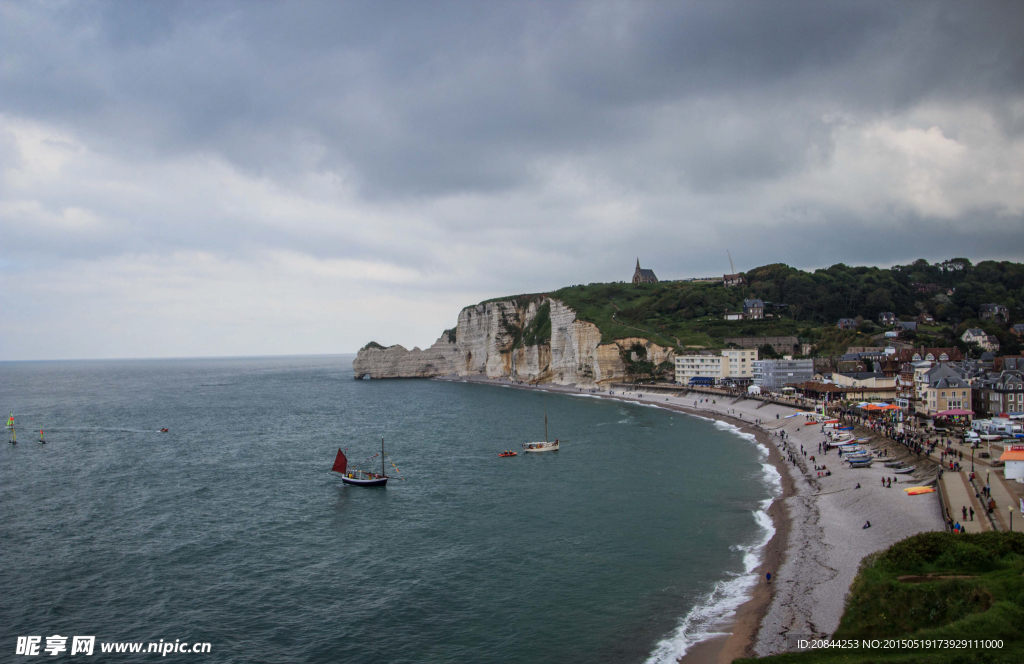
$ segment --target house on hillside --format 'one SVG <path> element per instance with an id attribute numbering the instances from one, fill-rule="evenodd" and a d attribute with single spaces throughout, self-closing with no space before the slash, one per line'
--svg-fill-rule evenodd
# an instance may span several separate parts
<path id="1" fill-rule="evenodd" d="M 1003 305 L 992 303 L 980 305 L 980 318 L 983 320 L 992 320 L 998 322 L 1007 322 L 1009 319 L 1009 309 Z"/>
<path id="2" fill-rule="evenodd" d="M 895 323 L 895 329 L 899 330 L 906 333 L 916 333 L 918 323 L 915 321 L 899 321 Z"/>
<path id="3" fill-rule="evenodd" d="M 749 320 L 756 319 L 764 319 L 764 302 L 759 298 L 757 299 L 744 299 L 744 318 Z"/>
<path id="4" fill-rule="evenodd" d="M 917 320 L 918 324 L 922 324 L 929 325 L 934 324 L 935 321 L 933 316 L 929 313 L 925 312 L 918 315 Z"/>
<path id="5" fill-rule="evenodd" d="M 979 328 L 970 328 L 961 336 L 961 340 L 968 344 L 978 345 L 982 350 L 994 352 L 999 350 L 1000 345 L 997 338 L 988 334 L 983 330 Z"/>
<path id="6" fill-rule="evenodd" d="M 635 284 L 644 283 L 656 283 L 659 281 L 652 270 L 640 268 L 639 259 L 637 258 L 635 271 L 631 282 Z"/>
<path id="7" fill-rule="evenodd" d="M 727 274 L 723 276 L 723 282 L 726 287 L 742 286 L 747 283 L 745 277 L 741 274 Z"/>
<path id="8" fill-rule="evenodd" d="M 892 325 L 896 321 L 896 317 L 894 313 L 886 311 L 887 312 L 881 312 L 878 317 L 880 324 L 885 325 Z"/>
<path id="9" fill-rule="evenodd" d="M 1015 324 L 1010 328 L 1010 332 L 1015 335 L 1019 337 L 1024 335 L 1024 324 Z"/>
<path id="10" fill-rule="evenodd" d="M 852 330 L 858 328 L 857 323 L 855 319 L 851 318 L 840 318 L 838 322 L 837 327 L 842 330 Z"/>

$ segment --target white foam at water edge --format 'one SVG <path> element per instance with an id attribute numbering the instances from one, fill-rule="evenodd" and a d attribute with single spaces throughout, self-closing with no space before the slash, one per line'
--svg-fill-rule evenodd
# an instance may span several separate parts
<path id="1" fill-rule="evenodd" d="M 716 583 L 713 589 L 694 606 L 667 637 L 660 641 L 647 659 L 645 664 L 674 664 L 695 644 L 727 633 L 715 629 L 735 615 L 736 610 L 749 599 L 749 594 L 760 578 L 752 572 L 761 564 L 764 548 L 776 532 L 772 520 L 767 511 L 775 498 L 781 494 L 781 475 L 771 463 L 762 463 L 763 480 L 769 488 L 771 496 L 761 501 L 758 510 L 753 512 L 756 523 L 761 529 L 761 534 L 753 544 L 736 546 L 734 550 L 743 551 L 743 574 L 725 573 L 732 578 Z M 738 435 L 751 441 L 754 437 L 725 422 L 715 421 L 715 426 L 723 430 L 732 430 Z M 767 457 L 769 451 L 762 444 L 756 443 L 763 457 Z"/>

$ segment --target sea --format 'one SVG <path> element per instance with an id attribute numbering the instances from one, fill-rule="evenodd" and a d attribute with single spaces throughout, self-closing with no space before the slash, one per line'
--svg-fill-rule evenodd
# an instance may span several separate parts
<path id="1" fill-rule="evenodd" d="M 299 357 L 0 363 L 0 411 L 13 414 L 18 443 L 0 446 L 0 661 L 31 661 L 15 654 L 21 637 L 39 636 L 45 661 L 71 661 L 72 636 L 94 636 L 95 661 L 326 663 L 439 662 L 665 663 L 716 632 L 758 580 L 752 572 L 773 529 L 765 510 L 780 488 L 764 447 L 731 425 L 668 410 L 588 396 L 434 380 L 353 380 L 352 355 Z M 345 487 L 330 470 L 339 448 L 354 466 L 380 472 L 382 439 L 387 488 Z M 102 644 L 172 644 L 209 644 L 209 653 L 100 654 Z M 545 412 L 549 438 L 559 438 L 561 451 L 499 458 L 498 453 L 544 437 Z M 50 636 L 67 637 L 66 651 L 43 652 Z"/>

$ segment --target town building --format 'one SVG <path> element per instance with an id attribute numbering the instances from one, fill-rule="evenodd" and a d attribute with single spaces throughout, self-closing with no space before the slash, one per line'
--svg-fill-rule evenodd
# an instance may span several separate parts
<path id="1" fill-rule="evenodd" d="M 814 364 L 812 359 L 803 359 L 799 360 L 758 360 L 753 362 L 753 383 L 765 391 L 773 391 L 780 390 L 789 385 L 811 381 L 814 377 Z"/>
<path id="2" fill-rule="evenodd" d="M 881 312 L 878 317 L 880 324 L 885 325 L 891 325 L 896 322 L 896 317 L 894 313 L 886 311 L 888 312 Z"/>
<path id="3" fill-rule="evenodd" d="M 918 324 L 923 324 L 927 325 L 934 324 L 935 321 L 933 315 L 929 313 L 925 312 L 918 315 L 917 320 Z"/>
<path id="4" fill-rule="evenodd" d="M 842 330 L 850 330 L 855 329 L 858 327 L 855 319 L 851 318 L 840 318 L 837 324 L 837 327 Z"/>
<path id="5" fill-rule="evenodd" d="M 922 396 L 917 412 L 930 417 L 934 417 L 940 413 L 951 410 L 972 412 L 972 389 L 966 377 L 966 372 L 962 369 L 946 363 L 939 363 L 926 371 L 923 376 Z"/>
<path id="6" fill-rule="evenodd" d="M 640 266 L 638 257 L 637 259 L 635 271 L 631 282 L 635 284 L 644 283 L 656 283 L 659 281 L 652 269 L 642 269 Z"/>
<path id="7" fill-rule="evenodd" d="M 1004 463 L 1004 477 L 1008 480 L 1013 480 L 1024 483 L 1024 445 L 1018 444 L 1012 444 L 1005 447 L 1004 451 L 999 460 Z"/>
<path id="8" fill-rule="evenodd" d="M 895 350 L 890 359 L 900 364 L 897 386 L 896 405 L 911 413 L 916 412 L 919 401 L 923 398 L 924 374 L 938 362 L 959 362 L 964 360 L 964 354 L 956 347 L 944 348 L 927 348 L 922 346 L 915 348 L 906 348 Z"/>
<path id="9" fill-rule="evenodd" d="M 736 346 L 742 348 L 759 348 L 765 345 L 771 346 L 775 352 L 781 355 L 788 355 L 801 354 L 801 345 L 797 336 L 761 336 L 759 337 L 728 337 L 724 339 L 724 343 L 728 346 Z"/>
<path id="10" fill-rule="evenodd" d="M 857 372 L 855 373 L 836 373 L 832 374 L 832 380 L 835 385 L 844 389 L 848 399 L 855 400 L 893 400 L 897 394 L 896 378 L 888 376 L 881 372 Z"/>
<path id="11" fill-rule="evenodd" d="M 744 299 L 744 318 L 750 320 L 763 319 L 765 306 L 763 300 L 759 299 Z"/>
<path id="12" fill-rule="evenodd" d="M 1024 324 L 1014 324 L 1010 329 L 1011 333 L 1019 337 L 1024 335 Z"/>
<path id="13" fill-rule="evenodd" d="M 743 274 L 727 274 L 723 276 L 723 282 L 726 287 L 732 287 L 745 285 L 747 283 Z"/>
<path id="14" fill-rule="evenodd" d="M 988 335 L 985 331 L 979 328 L 969 328 L 960 338 L 966 343 L 976 345 L 984 351 L 988 351 L 995 352 L 999 350 L 1000 345 L 998 339 L 992 335 Z"/>
<path id="15" fill-rule="evenodd" d="M 726 349 L 717 354 L 706 352 L 675 356 L 675 382 L 686 385 L 701 383 L 713 384 L 730 383 L 741 385 L 749 384 L 753 377 L 753 363 L 758 359 L 758 351 L 754 349 Z"/>
<path id="16" fill-rule="evenodd" d="M 996 416 L 1004 413 L 1011 414 L 1024 413 L 1024 372 L 1017 370 L 1004 370 L 998 373 L 992 373 L 987 376 L 976 381 L 972 389 L 972 397 L 978 414 L 982 416 Z"/>
<path id="17" fill-rule="evenodd" d="M 1009 311 L 1006 306 L 994 303 L 982 304 L 980 310 L 980 318 L 983 320 L 992 320 L 998 322 L 1007 322 L 1009 319 Z"/>

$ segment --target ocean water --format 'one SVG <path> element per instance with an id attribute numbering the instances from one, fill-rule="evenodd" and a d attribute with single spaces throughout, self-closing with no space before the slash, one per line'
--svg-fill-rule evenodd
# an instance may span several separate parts
<path id="1" fill-rule="evenodd" d="M 647 406 L 473 384 L 418 380 L 354 381 L 349 356 L 289 358 L 0 363 L 0 411 L 14 412 L 19 444 L 0 447 L 0 662 L 13 660 L 17 636 L 95 635 L 97 642 L 210 642 L 211 655 L 170 654 L 160 660 L 236 662 L 669 662 L 742 601 L 772 524 L 763 513 L 778 481 L 755 442 L 727 425 Z M 329 470 L 339 446 L 356 465 L 379 469 L 380 438 L 406 481 L 391 480 L 386 489 L 345 487 Z M 498 451 L 542 438 L 545 407 L 551 436 L 565 441 L 558 452 L 498 459 Z M 108 655 L 110 661 L 148 660 L 158 656 Z M 41 424 L 48 444 L 36 442 Z"/>

